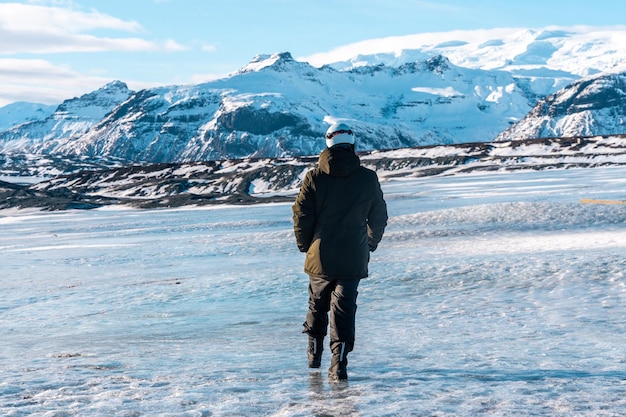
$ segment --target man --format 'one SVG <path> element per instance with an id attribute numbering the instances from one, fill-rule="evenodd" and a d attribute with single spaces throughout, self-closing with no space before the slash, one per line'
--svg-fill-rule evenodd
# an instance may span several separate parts
<path id="1" fill-rule="evenodd" d="M 308 171 L 303 181 L 300 192 L 292 208 L 296 241 L 300 252 L 306 252 L 304 270 L 309 276 L 309 306 L 303 332 L 309 335 L 308 356 L 310 368 L 320 368 L 324 340 L 329 323 L 328 314 L 330 311 L 330 348 L 332 355 L 329 378 L 333 380 L 347 380 L 347 354 L 354 348 L 357 288 L 361 279 L 368 276 L 369 253 L 374 251 L 382 238 L 388 219 L 386 205 L 376 173 L 360 165 L 360 159 L 355 153 L 355 139 L 353 131 L 345 123 L 334 123 L 326 133 L 326 148 L 320 154 L 317 168 Z"/>

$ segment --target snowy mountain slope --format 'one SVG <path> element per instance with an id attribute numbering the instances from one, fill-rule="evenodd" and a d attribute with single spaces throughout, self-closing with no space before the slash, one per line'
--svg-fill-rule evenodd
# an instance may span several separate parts
<path id="1" fill-rule="evenodd" d="M 316 154 L 324 147 L 323 135 L 330 120 L 347 119 L 356 131 L 359 149 L 366 150 L 491 140 L 513 120 L 520 118 L 528 111 L 534 99 L 506 72 L 462 69 L 453 65 L 443 56 L 395 67 L 381 65 L 338 71 L 328 67 L 318 68 L 294 60 L 288 52 L 258 57 L 237 73 L 228 78 L 199 85 L 163 87 L 136 92 L 96 123 L 59 123 L 53 125 L 25 124 L 0 135 L 5 151 L 19 147 L 31 151 L 50 153 L 113 157 L 150 162 L 176 162 L 251 157 L 273 157 Z M 42 136 L 46 146 L 40 145 Z"/>
<path id="2" fill-rule="evenodd" d="M 56 106 L 37 103 L 19 102 L 15 102 L 2 107 L 0 107 L 0 132 L 25 122 L 31 122 L 43 120 L 49 116 L 54 112 Z"/>
<path id="3" fill-rule="evenodd" d="M 495 140 L 527 139 L 529 138 L 592 135 L 606 135 L 617 134 L 626 132 L 626 108 L 624 104 L 626 100 L 626 73 L 602 75 L 584 78 L 561 90 L 541 100 L 537 104 L 523 119 L 500 134 Z"/>
<path id="4" fill-rule="evenodd" d="M 582 78 L 592 79 L 596 76 L 626 73 L 626 26 L 606 27 L 594 27 L 586 26 L 564 27 L 553 26 L 544 28 L 529 29 L 525 28 L 501 28 L 482 30 L 426 33 L 365 41 L 341 47 L 329 52 L 302 58 L 317 66 L 328 65 L 340 70 L 379 64 L 397 65 L 438 55 L 446 56 L 453 64 L 463 68 L 486 69 L 504 71 L 513 75 L 518 86 L 526 90 L 526 95 L 541 99 L 571 85 Z M 594 124 L 568 123 L 567 133 L 549 134 L 547 136 L 569 136 L 592 135 L 624 132 L 619 119 L 612 119 L 610 114 L 596 117 L 580 108 L 569 108 L 572 113 L 584 113 L 571 118 L 603 120 L 602 127 L 598 130 Z M 620 85 L 600 82 L 595 85 L 600 90 L 596 96 L 620 94 Z M 506 139 L 522 139 L 532 137 L 542 137 L 541 132 L 533 135 L 507 135 Z"/>
<path id="5" fill-rule="evenodd" d="M 0 148 L 5 152 L 13 150 L 28 150 L 35 153 L 54 153 L 54 149 L 62 142 L 77 138 L 84 134 L 114 108 L 127 99 L 130 93 L 126 85 L 121 82 L 112 82 L 97 90 L 77 98 L 68 99 L 59 105 L 48 117 L 20 124 L 0 133 Z"/>
<path id="6" fill-rule="evenodd" d="M 539 82 L 556 83 L 549 88 L 560 88 L 581 77 L 608 71 L 619 72 L 624 71 L 626 52 L 626 26 L 604 27 L 582 26 L 566 27 L 550 26 L 543 28 L 504 28 L 426 33 L 369 40 L 347 45 L 328 52 L 301 58 L 316 66 L 329 65 L 342 70 L 359 66 L 381 64 L 397 66 L 409 62 L 426 59 L 435 55 L 444 55 L 455 65 L 466 68 L 507 71 L 518 77 L 526 77 Z"/>
<path id="7" fill-rule="evenodd" d="M 256 56 L 248 65 L 226 78 L 198 85 L 168 86 L 132 92 L 121 82 L 114 82 L 97 91 L 62 103 L 55 113 L 44 120 L 27 122 L 0 133 L 0 150 L 5 160 L 16 160 L 26 154 L 75 157 L 146 163 L 163 163 L 247 158 L 279 157 L 317 154 L 324 146 L 323 135 L 329 122 L 345 118 L 356 131 L 359 150 L 390 149 L 441 144 L 455 144 L 542 136 L 541 131 L 534 128 L 534 134 L 508 128 L 527 114 L 539 100 L 579 80 L 604 80 L 609 73 L 618 79 L 626 53 L 626 27 L 604 28 L 579 27 L 578 28 L 502 29 L 425 34 L 363 42 L 310 58 L 311 65 L 286 53 Z M 575 136 L 623 132 L 618 109 L 608 106 L 568 106 L 567 128 L 545 134 Z M 598 91 L 590 96 L 585 89 L 573 89 L 571 94 L 588 96 L 568 99 L 575 102 L 619 95 L 620 83 L 591 82 Z M 498 137 L 505 130 L 519 133 Z M 599 119 L 603 121 L 601 130 L 596 129 Z M 549 126 L 558 122 L 543 120 Z"/>

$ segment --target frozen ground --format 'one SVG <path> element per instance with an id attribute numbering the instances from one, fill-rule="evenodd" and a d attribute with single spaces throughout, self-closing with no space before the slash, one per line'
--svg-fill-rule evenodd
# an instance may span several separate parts
<path id="1" fill-rule="evenodd" d="M 320 373 L 306 369 L 305 336 L 300 333 L 306 309 L 307 280 L 292 236 L 290 205 L 149 211 L 119 209 L 56 213 L 0 212 L 0 414 L 4 416 L 315 416 L 614 416 L 626 414 L 626 205 L 580 204 L 579 198 L 626 198 L 626 167 L 504 174 L 496 173 L 397 181 L 384 183 L 391 218 L 387 234 L 371 261 L 371 275 L 360 287 L 356 350 L 350 357 L 348 384 L 329 384 L 326 378 L 327 354 Z"/>

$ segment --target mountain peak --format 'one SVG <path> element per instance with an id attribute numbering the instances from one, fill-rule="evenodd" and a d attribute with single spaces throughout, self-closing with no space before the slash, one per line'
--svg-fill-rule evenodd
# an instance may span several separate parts
<path id="1" fill-rule="evenodd" d="M 441 74 L 442 73 L 450 69 L 450 60 L 446 57 L 440 54 L 439 54 L 432 57 L 425 62 L 426 66 L 429 71 Z"/>
<path id="2" fill-rule="evenodd" d="M 290 52 L 279 52 L 281 53 L 265 54 L 261 54 L 257 55 L 244 67 L 237 73 L 257 72 L 265 68 L 270 67 L 278 69 L 284 69 L 285 66 L 296 62 Z"/>
<path id="3" fill-rule="evenodd" d="M 123 82 L 118 80 L 115 80 L 108 83 L 99 90 L 128 90 L 128 88 L 127 84 Z"/>

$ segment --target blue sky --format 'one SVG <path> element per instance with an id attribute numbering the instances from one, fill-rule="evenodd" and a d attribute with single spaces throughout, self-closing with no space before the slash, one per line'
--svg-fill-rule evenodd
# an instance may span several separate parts
<path id="1" fill-rule="evenodd" d="M 0 1 L 0 106 L 16 101 L 41 102 L 51 104 L 92 91 L 113 80 L 125 81 L 132 90 L 159 85 L 198 83 L 226 75 L 242 67 L 258 54 L 288 51 L 297 59 L 364 40 L 429 32 L 505 27 L 538 28 L 553 25 L 564 26 L 583 25 L 600 26 L 623 25 L 626 6 L 614 0 L 597 0 L 593 2 L 576 2 L 561 0 L 429 0 L 124 0 L 53 0 L 19 1 Z"/>

